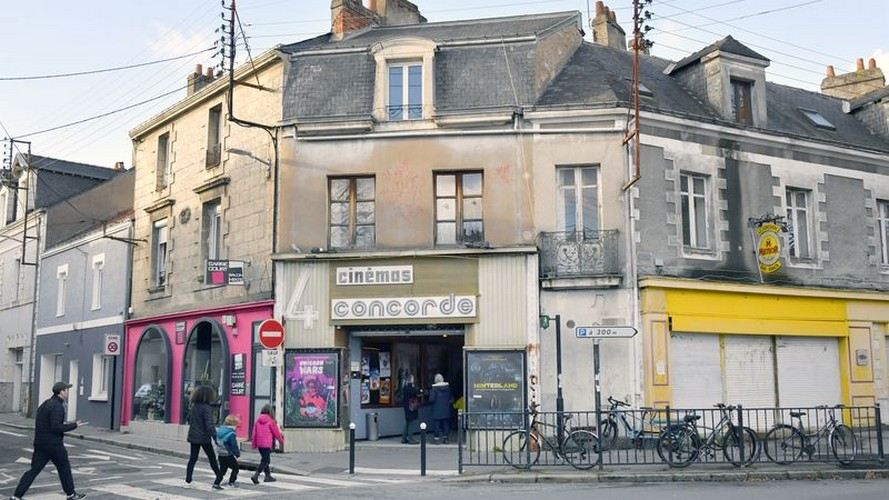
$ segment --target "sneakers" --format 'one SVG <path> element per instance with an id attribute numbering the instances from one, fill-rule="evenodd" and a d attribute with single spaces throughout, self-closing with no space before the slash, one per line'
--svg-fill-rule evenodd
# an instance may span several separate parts
<path id="1" fill-rule="evenodd" d="M 191 482 L 185 481 L 182 485 L 183 488 L 188 489 L 193 489 L 194 487 L 193 483 Z"/>
<path id="2" fill-rule="evenodd" d="M 277 479 L 271 476 L 267 476 L 266 478 L 265 476 L 264 482 L 276 482 L 277 480 Z"/>
<path id="3" fill-rule="evenodd" d="M 224 490 L 224 488 L 219 484 L 214 483 L 212 486 L 212 489 L 217 490 Z"/>
<path id="4" fill-rule="evenodd" d="M 235 482 L 229 482 L 228 485 L 229 488 L 239 488 L 239 485 Z"/>
<path id="5" fill-rule="evenodd" d="M 67 500 L 78 500 L 83 498 L 87 495 L 85 493 L 81 493 L 75 492 L 67 496 Z"/>

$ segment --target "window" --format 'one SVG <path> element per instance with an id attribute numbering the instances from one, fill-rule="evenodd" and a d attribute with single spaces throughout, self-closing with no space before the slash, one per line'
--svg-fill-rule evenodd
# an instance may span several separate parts
<path id="1" fill-rule="evenodd" d="M 751 125 L 753 124 L 752 103 L 752 83 L 748 81 L 731 79 L 731 93 L 732 115 L 734 121 Z"/>
<path id="2" fill-rule="evenodd" d="M 786 191 L 786 203 L 787 221 L 789 225 L 789 235 L 790 241 L 788 246 L 791 257 L 802 258 L 811 258 L 810 233 L 809 208 L 809 191 L 789 187 Z"/>
<path id="3" fill-rule="evenodd" d="M 111 375 L 112 357 L 102 354 L 93 354 L 92 380 L 90 396 L 90 400 L 107 400 L 109 383 Z"/>
<path id="4" fill-rule="evenodd" d="M 157 288 L 163 288 L 166 284 L 166 275 L 167 271 L 166 267 L 168 240 L 168 234 L 167 219 L 162 219 L 154 223 L 152 238 L 153 244 L 152 267 L 153 271 L 152 280 L 152 287 Z"/>
<path id="5" fill-rule="evenodd" d="M 706 196 L 707 180 L 705 176 L 683 173 L 680 176 L 680 197 L 683 245 L 694 248 L 708 248 L 707 227 L 707 209 Z"/>
<path id="6" fill-rule="evenodd" d="M 221 258 L 222 251 L 221 204 L 220 199 L 216 199 L 203 204 L 202 213 L 202 236 L 203 250 L 207 260 L 216 260 Z"/>
<path id="7" fill-rule="evenodd" d="M 103 290 L 104 272 L 104 254 L 100 254 L 93 257 L 92 262 L 92 274 L 93 278 L 92 283 L 92 310 L 97 310 L 101 308 L 101 302 Z"/>
<path id="8" fill-rule="evenodd" d="M 418 63 L 403 64 L 388 64 L 388 87 L 389 91 L 388 104 L 388 115 L 390 121 L 422 119 L 422 66 Z"/>
<path id="9" fill-rule="evenodd" d="M 206 159 L 206 166 L 211 167 L 219 164 L 221 159 L 222 139 L 222 105 L 220 104 L 210 109 L 208 120 L 208 137 Z"/>
<path id="10" fill-rule="evenodd" d="M 57 267 L 57 304 L 56 315 L 57 317 L 64 316 L 66 305 L 66 286 L 68 275 L 68 264 Z"/>
<path id="11" fill-rule="evenodd" d="M 599 228 L 598 179 L 598 167 L 559 167 L 557 171 L 558 191 L 557 195 L 559 226 L 564 232 L 582 232 L 585 237 L 596 238 Z"/>
<path id="12" fill-rule="evenodd" d="M 483 191 L 482 174 L 478 172 L 470 173 L 441 173 L 435 175 L 436 218 L 435 237 L 436 244 L 443 245 L 482 242 L 484 238 L 482 195 Z"/>
<path id="13" fill-rule="evenodd" d="M 366 248 L 375 246 L 375 177 L 354 177 L 352 178 L 331 178 L 329 182 L 330 218 L 330 230 L 329 234 L 330 246 L 334 248 Z"/>
<path id="14" fill-rule="evenodd" d="M 881 249 L 881 264 L 884 266 L 889 266 L 889 201 L 878 201 L 877 205 L 878 234 L 879 234 Z"/>
<path id="15" fill-rule="evenodd" d="M 835 130 L 835 126 L 828 120 L 822 116 L 819 112 L 809 109 L 799 108 L 800 112 L 814 125 L 819 128 L 830 130 Z"/>
<path id="16" fill-rule="evenodd" d="M 158 137 L 157 150 L 157 188 L 160 189 L 168 186 L 172 179 L 171 155 L 170 150 L 170 138 L 169 133 L 165 133 Z"/>

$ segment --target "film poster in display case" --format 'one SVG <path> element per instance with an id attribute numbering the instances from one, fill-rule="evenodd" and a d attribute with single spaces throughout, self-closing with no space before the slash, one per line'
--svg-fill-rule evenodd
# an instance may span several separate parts
<path id="1" fill-rule="evenodd" d="M 285 376 L 284 427 L 337 427 L 339 423 L 338 386 L 339 382 L 340 354 L 339 350 L 316 350 L 286 349 L 285 354 Z"/>

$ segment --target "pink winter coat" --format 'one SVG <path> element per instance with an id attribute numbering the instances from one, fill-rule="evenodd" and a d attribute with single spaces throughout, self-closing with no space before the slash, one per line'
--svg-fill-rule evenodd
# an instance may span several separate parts
<path id="1" fill-rule="evenodd" d="M 251 443 L 253 448 L 263 448 L 270 449 L 274 447 L 274 440 L 284 443 L 284 438 L 274 419 L 266 414 L 261 414 L 254 425 Z"/>

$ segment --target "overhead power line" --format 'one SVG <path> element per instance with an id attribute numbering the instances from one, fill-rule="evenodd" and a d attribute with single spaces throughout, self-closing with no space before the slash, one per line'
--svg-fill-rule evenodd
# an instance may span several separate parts
<path id="1" fill-rule="evenodd" d="M 118 71 L 142 67 L 173 61 L 190 57 L 213 50 L 215 48 L 208 48 L 192 53 L 165 59 L 130 65 L 103 69 L 77 72 L 57 74 L 30 76 L 0 77 L 0 81 L 16 81 L 29 80 L 50 79 L 72 77 Z"/>

